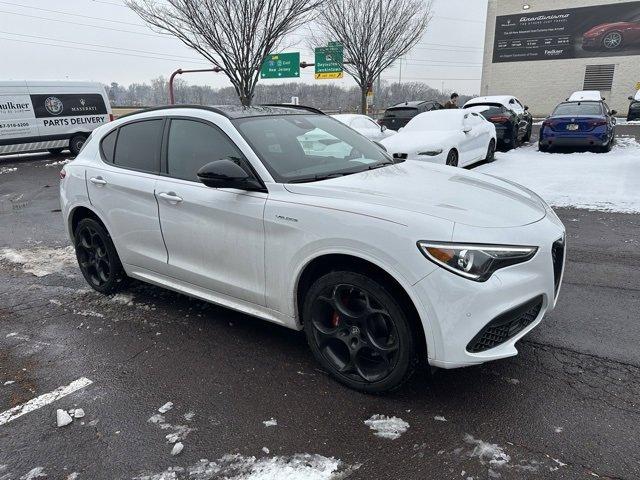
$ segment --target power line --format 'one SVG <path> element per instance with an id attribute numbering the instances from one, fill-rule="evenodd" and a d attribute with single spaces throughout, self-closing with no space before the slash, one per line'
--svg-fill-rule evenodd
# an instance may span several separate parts
<path id="1" fill-rule="evenodd" d="M 101 21 L 136 26 L 144 28 L 148 28 L 144 24 L 114 20 L 97 17 L 88 16 L 84 15 L 61 11 L 19 4 L 4 1 L 0 1 L 0 4 L 10 6 L 23 8 L 46 12 L 51 13 L 71 16 Z"/>
<path id="2" fill-rule="evenodd" d="M 156 52 L 120 47 L 116 47 L 105 45 L 81 42 L 72 41 L 40 36 L 17 33 L 12 32 L 0 31 L 0 34 L 10 35 L 30 38 L 34 38 L 42 40 L 46 40 L 63 43 L 69 43 L 78 45 L 96 47 L 114 50 L 120 50 L 141 53 L 147 53 L 156 56 L 169 57 L 168 60 L 180 61 L 183 60 L 191 60 L 195 62 L 199 61 L 203 63 L 203 59 L 199 59 L 195 57 L 191 57 L 171 54 L 160 54 Z"/>
<path id="3" fill-rule="evenodd" d="M 10 41 L 20 43 L 32 44 L 39 45 L 62 48 L 87 51 L 98 53 L 129 56 L 134 57 L 151 59 L 175 62 L 176 61 L 168 58 L 148 56 L 146 55 L 140 55 L 131 53 L 115 52 L 111 52 L 109 51 L 92 49 L 74 46 L 59 45 L 48 43 L 14 39 L 1 37 L 0 36 L 0 40 Z M 195 64 L 201 65 L 205 64 L 209 65 L 208 63 L 202 62 L 184 61 L 184 63 Z"/>
<path id="4" fill-rule="evenodd" d="M 156 38 L 170 39 L 174 39 L 175 37 L 165 34 L 157 34 L 141 32 L 137 32 L 129 30 L 116 29 L 114 28 L 95 25 L 90 25 L 82 23 L 74 22 L 65 20 L 55 19 L 20 13 L 0 10 L 0 14 L 1 13 L 9 14 L 23 17 L 56 22 L 100 29 L 133 34 L 148 36 Z"/>

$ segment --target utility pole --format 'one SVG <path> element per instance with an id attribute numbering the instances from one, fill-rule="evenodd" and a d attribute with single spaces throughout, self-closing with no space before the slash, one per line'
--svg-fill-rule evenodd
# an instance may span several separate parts
<path id="1" fill-rule="evenodd" d="M 381 71 L 377 78 L 376 95 L 374 98 L 377 111 L 380 111 L 381 93 Z M 378 42 L 379 40 L 379 49 L 383 41 L 381 38 L 382 34 L 381 30 L 382 24 L 382 1 L 384 0 L 379 0 L 379 37 Z M 375 100 L 376 98 L 377 96 L 377 100 Z"/>

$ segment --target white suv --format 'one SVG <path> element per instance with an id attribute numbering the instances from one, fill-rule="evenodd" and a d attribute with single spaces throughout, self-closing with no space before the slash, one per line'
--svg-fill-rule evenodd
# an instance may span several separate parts
<path id="1" fill-rule="evenodd" d="M 396 162 L 385 151 L 343 124 L 313 109 L 286 107 L 202 107 L 181 106 L 158 108 L 128 116 L 95 130 L 78 157 L 61 171 L 61 201 L 66 225 L 84 277 L 97 292 L 112 293 L 131 277 L 225 306 L 294 329 L 304 329 L 314 355 L 335 378 L 353 388 L 373 393 L 398 388 L 422 362 L 445 368 L 463 367 L 518 354 L 514 344 L 540 322 L 544 314 L 554 308 L 565 261 L 564 227 L 549 207 L 534 193 L 507 181 L 450 167 L 412 161 Z"/>

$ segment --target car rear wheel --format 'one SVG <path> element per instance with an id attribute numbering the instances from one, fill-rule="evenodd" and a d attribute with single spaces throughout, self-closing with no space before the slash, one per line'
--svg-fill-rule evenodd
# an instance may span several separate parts
<path id="1" fill-rule="evenodd" d="M 622 32 L 614 31 L 609 33 L 603 38 L 602 43 L 603 47 L 608 50 L 614 50 L 622 47 L 623 43 L 623 37 Z"/>
<path id="2" fill-rule="evenodd" d="M 488 147 L 487 154 L 485 161 L 489 163 L 493 162 L 495 159 L 496 145 L 495 140 L 491 139 L 491 140 Z"/>
<path id="3" fill-rule="evenodd" d="M 549 151 L 549 147 L 546 145 L 539 143 L 538 147 L 540 152 L 547 152 Z"/>
<path id="4" fill-rule="evenodd" d="M 530 125 L 523 139 L 523 143 L 529 143 L 531 140 L 532 132 L 532 128 Z"/>
<path id="5" fill-rule="evenodd" d="M 458 166 L 459 158 L 458 152 L 454 149 L 452 149 L 448 154 L 446 161 L 446 165 L 457 167 Z"/>
<path id="6" fill-rule="evenodd" d="M 305 296 L 303 311 L 304 328 L 309 345 L 315 357 L 334 378 L 351 388 L 368 393 L 381 393 L 399 388 L 414 372 L 418 364 L 416 342 L 407 315 L 384 284 L 359 273 L 344 271 L 337 271 L 326 274 L 315 281 Z"/>
<path id="7" fill-rule="evenodd" d="M 110 236 L 104 227 L 97 221 L 91 218 L 85 218 L 78 223 L 74 233 L 76 256 L 82 274 L 91 287 L 102 294 L 112 294 L 121 288 L 126 276 L 118 255 Z"/>
<path id="8" fill-rule="evenodd" d="M 70 140 L 69 145 L 69 150 L 71 151 L 72 155 L 77 156 L 80 152 L 85 142 L 87 137 L 81 134 L 73 136 Z"/>

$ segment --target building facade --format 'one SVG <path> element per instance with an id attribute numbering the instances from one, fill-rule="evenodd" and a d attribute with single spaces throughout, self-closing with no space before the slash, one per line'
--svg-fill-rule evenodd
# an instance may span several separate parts
<path id="1" fill-rule="evenodd" d="M 489 0 L 481 95 L 512 94 L 529 106 L 533 116 L 547 116 L 558 103 L 565 100 L 572 92 L 580 90 L 600 90 L 611 108 L 625 115 L 629 105 L 628 97 L 633 96 L 640 87 L 640 1 L 615 0 Z"/>

